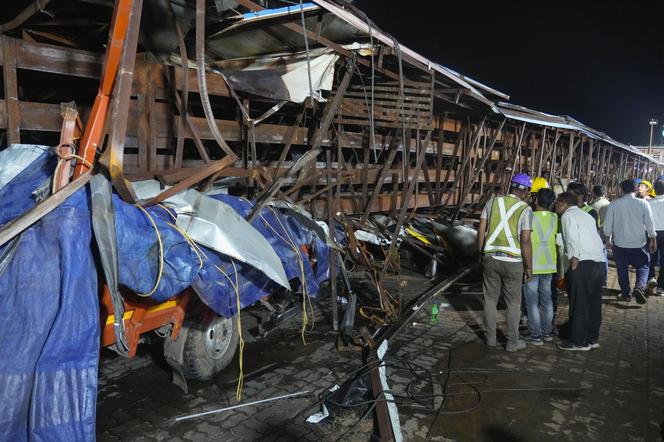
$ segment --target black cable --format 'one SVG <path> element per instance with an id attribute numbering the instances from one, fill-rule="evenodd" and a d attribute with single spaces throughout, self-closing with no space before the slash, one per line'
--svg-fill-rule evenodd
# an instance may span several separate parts
<path id="1" fill-rule="evenodd" d="M 440 406 L 437 411 L 430 425 L 426 434 L 426 438 L 429 439 L 431 431 L 434 425 L 443 411 L 447 403 L 448 396 L 447 395 L 447 389 L 448 389 L 452 371 L 452 359 L 453 351 L 457 348 L 462 346 L 470 342 L 469 341 L 454 347 L 450 347 L 448 354 L 447 369 L 447 376 L 443 385 L 443 399 Z M 481 394 L 480 399 L 477 405 L 478 407 L 481 400 Z"/>
<path id="2" fill-rule="evenodd" d="M 342 440 L 349 434 L 356 429 L 356 428 L 364 418 L 370 414 L 376 406 L 377 401 L 376 403 L 375 401 L 360 418 L 347 430 L 338 438 L 334 442 L 338 442 Z"/>

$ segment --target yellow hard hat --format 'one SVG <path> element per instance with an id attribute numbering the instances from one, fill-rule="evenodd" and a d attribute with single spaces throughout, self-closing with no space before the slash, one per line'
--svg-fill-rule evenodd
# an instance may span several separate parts
<path id="1" fill-rule="evenodd" d="M 648 181 L 647 180 L 643 180 L 638 184 L 640 185 L 642 184 L 648 187 L 649 190 L 652 190 L 653 188 L 652 184 Z"/>
<path id="2" fill-rule="evenodd" d="M 541 189 L 546 188 L 550 187 L 549 186 L 545 178 L 541 177 L 537 177 L 533 179 L 531 189 L 531 193 L 536 193 Z"/>

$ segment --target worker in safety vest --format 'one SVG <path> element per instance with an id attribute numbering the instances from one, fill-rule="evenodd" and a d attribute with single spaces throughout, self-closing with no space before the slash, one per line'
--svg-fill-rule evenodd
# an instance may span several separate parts
<path id="1" fill-rule="evenodd" d="M 524 200 L 528 199 L 532 181 L 528 174 L 519 173 L 512 178 L 509 195 L 492 197 L 487 203 L 481 215 L 478 237 L 480 254 L 483 258 L 483 281 L 484 315 L 486 343 L 490 346 L 496 346 L 496 320 L 498 299 L 503 293 L 507 307 L 507 342 L 506 351 L 515 352 L 526 347 L 526 340 L 520 339 L 518 331 L 521 307 L 521 293 L 524 280 L 530 280 L 532 276 L 531 230 L 532 210 Z"/>
<path id="2" fill-rule="evenodd" d="M 608 206 L 610 203 L 609 199 L 605 195 L 606 191 L 605 186 L 601 185 L 595 185 L 592 190 L 593 198 L 590 205 L 598 214 L 600 226 L 601 227 L 603 226 L 603 222 L 606 217 L 606 213 Z"/>
<path id="3" fill-rule="evenodd" d="M 553 318 L 552 277 L 557 271 L 557 255 L 556 236 L 558 232 L 558 216 L 550 210 L 556 198 L 555 192 L 548 188 L 540 188 L 536 195 L 535 202 L 535 208 L 532 214 L 532 230 L 531 237 L 533 278 L 526 282 L 523 287 L 524 302 L 527 310 L 528 334 L 524 339 L 535 346 L 543 345 L 544 341 L 553 341 Z"/>
<path id="4" fill-rule="evenodd" d="M 573 194 L 577 199 L 578 204 L 577 205 L 581 210 L 591 215 L 595 219 L 598 229 L 599 229 L 601 225 L 601 221 L 598 213 L 592 206 L 587 203 L 588 195 L 588 191 L 587 187 L 583 184 L 579 182 L 575 182 L 568 184 L 567 191 Z"/>

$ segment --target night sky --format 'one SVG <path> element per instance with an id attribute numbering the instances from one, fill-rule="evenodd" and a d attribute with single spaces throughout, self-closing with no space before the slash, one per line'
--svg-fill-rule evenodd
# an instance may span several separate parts
<path id="1" fill-rule="evenodd" d="M 396 37 L 400 42 L 430 59 L 486 84 L 511 96 L 510 102 L 548 113 L 570 116 L 620 141 L 637 145 L 647 145 L 650 117 L 664 121 L 664 2 L 627 2 L 561 1 L 553 2 L 523 1 L 430 1 L 359 0 L 355 2 L 380 28 Z M 661 124 L 656 127 L 655 144 L 661 141 Z"/>

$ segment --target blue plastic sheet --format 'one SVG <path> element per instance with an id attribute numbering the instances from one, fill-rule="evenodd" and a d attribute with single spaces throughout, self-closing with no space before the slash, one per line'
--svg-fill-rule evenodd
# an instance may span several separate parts
<path id="1" fill-rule="evenodd" d="M 158 278 L 159 262 L 159 245 L 155 229 L 146 214 L 136 206 L 122 201 L 117 195 L 113 195 L 113 205 L 115 214 L 116 236 L 118 246 L 119 278 L 120 284 L 138 293 L 149 293 L 153 288 Z M 170 212 L 159 206 L 146 208 L 156 225 L 163 245 L 164 261 L 162 275 L 157 288 L 151 298 L 160 302 L 171 298 L 190 286 L 199 269 L 200 262 L 196 253 L 182 234 L 174 226 L 174 220 Z"/>
<path id="2" fill-rule="evenodd" d="M 269 207 L 263 209 L 251 224 L 265 237 L 280 258 L 287 276 L 294 290 L 303 290 L 303 279 L 307 295 L 314 299 L 318 294 L 320 283 L 329 278 L 329 246 L 289 216 Z M 236 280 L 240 300 L 241 308 L 251 305 L 278 288 L 277 284 L 252 267 L 236 261 L 233 263 L 228 257 L 206 249 L 207 261 L 191 285 L 208 306 L 223 316 L 230 317 L 236 313 L 237 297 L 234 287 Z M 246 218 L 254 204 L 243 198 L 220 194 L 211 196 L 229 205 L 239 214 Z M 303 251 L 303 246 L 312 251 L 317 258 L 315 270 L 310 256 Z"/>
<path id="3" fill-rule="evenodd" d="M 94 258 L 88 189 L 78 191 L 63 204 L 22 233 L 11 258 L 0 276 L 0 434 L 0 440 L 93 440 L 95 436 L 95 415 L 100 334 L 97 270 Z M 158 287 L 152 296 L 154 301 L 164 301 L 191 285 L 207 305 L 219 314 L 229 317 L 237 313 L 237 295 L 242 308 L 251 305 L 280 287 L 257 269 L 201 246 L 200 254 L 174 226 L 173 215 L 160 206 L 147 209 L 150 216 L 134 205 L 125 203 L 114 194 L 113 203 L 116 221 L 120 284 L 140 293 L 151 291 L 158 277 L 160 260 L 157 230 L 163 245 L 163 270 Z M 304 226 L 288 209 L 264 208 L 252 224 L 267 240 L 279 257 L 294 290 L 305 290 L 308 296 L 316 298 L 321 282 L 329 278 L 329 246 L 314 232 Z M 48 150 L 0 191 L 0 225 L 6 224 L 35 205 L 34 192 L 47 186 L 56 163 L 54 155 Z M 245 217 L 253 204 L 246 199 L 224 195 L 214 195 Z M 10 245 L 0 246 L 0 256 Z"/>
<path id="4" fill-rule="evenodd" d="M 0 440 L 16 441 L 39 440 L 94 440 L 99 339 L 98 290 L 96 272 L 91 250 L 91 229 L 87 193 L 82 189 L 54 211 L 22 233 L 11 261 L 0 276 L 0 413 Z M 0 223 L 4 223 L 35 205 L 30 195 L 46 176 L 42 173 L 54 164 L 47 155 L 38 161 L 35 167 L 18 176 L 3 190 L 2 201 L 12 201 L 11 212 L 2 211 Z"/>

